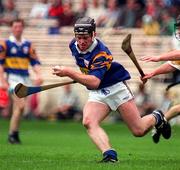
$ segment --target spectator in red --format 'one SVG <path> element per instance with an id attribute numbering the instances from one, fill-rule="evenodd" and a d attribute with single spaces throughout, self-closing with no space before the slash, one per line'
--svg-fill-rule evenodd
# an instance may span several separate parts
<path id="1" fill-rule="evenodd" d="M 154 0 L 147 0 L 146 5 L 146 14 L 147 14 L 151 16 L 155 16 L 156 12 L 156 6 Z"/>
<path id="2" fill-rule="evenodd" d="M 57 19 L 62 16 L 64 11 L 63 8 L 62 0 L 51 0 L 51 5 L 48 12 L 48 17 L 51 18 L 56 18 Z"/>
<path id="3" fill-rule="evenodd" d="M 49 30 L 49 34 L 59 34 L 59 29 L 60 25 L 59 21 L 62 20 L 63 20 L 64 11 L 63 6 L 62 0 L 51 0 L 51 4 L 49 8 L 48 14 L 48 18 L 55 19 L 56 19 L 58 23 L 57 26 L 50 27 Z"/>

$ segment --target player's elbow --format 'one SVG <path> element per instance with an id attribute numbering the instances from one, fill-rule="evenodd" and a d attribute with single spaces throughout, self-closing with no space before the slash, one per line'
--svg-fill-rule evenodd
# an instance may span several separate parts
<path id="1" fill-rule="evenodd" d="M 101 81 L 99 80 L 101 79 L 95 78 L 90 82 L 89 81 L 88 88 L 94 90 L 98 89 L 99 86 Z"/>
<path id="2" fill-rule="evenodd" d="M 91 84 L 87 87 L 92 90 L 94 90 L 98 89 L 99 85 L 98 85 L 94 83 Z"/>

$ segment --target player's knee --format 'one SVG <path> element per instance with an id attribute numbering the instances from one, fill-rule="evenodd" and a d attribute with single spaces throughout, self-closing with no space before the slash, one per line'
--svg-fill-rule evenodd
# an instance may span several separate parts
<path id="1" fill-rule="evenodd" d="M 21 112 L 23 112 L 25 107 L 24 105 L 21 105 L 19 108 Z"/>
<path id="2" fill-rule="evenodd" d="M 91 120 L 88 118 L 84 118 L 82 122 L 83 126 L 87 129 L 89 129 L 89 128 L 91 124 Z"/>
<path id="3" fill-rule="evenodd" d="M 132 132 L 135 137 L 141 137 L 145 135 L 145 130 L 142 128 L 136 128 L 135 130 L 134 128 Z"/>
<path id="4" fill-rule="evenodd" d="M 90 129 L 92 127 L 93 121 L 92 120 L 88 118 L 84 118 L 82 123 L 83 125 L 86 129 Z"/>
<path id="5" fill-rule="evenodd" d="M 21 104 L 14 106 L 15 111 L 16 110 L 20 110 L 18 111 L 23 112 L 25 107 L 25 105 L 24 104 Z"/>
<path id="6" fill-rule="evenodd" d="M 24 109 L 26 104 L 25 101 L 26 100 L 21 100 L 19 101 L 14 101 L 13 104 L 15 109 L 23 110 Z"/>

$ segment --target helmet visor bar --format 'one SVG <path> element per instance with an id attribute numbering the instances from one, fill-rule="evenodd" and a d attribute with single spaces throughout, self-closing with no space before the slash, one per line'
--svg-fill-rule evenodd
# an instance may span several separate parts
<path id="1" fill-rule="evenodd" d="M 92 34 L 92 33 L 94 30 L 92 25 L 90 24 L 75 24 L 74 29 L 74 33 L 77 34 Z"/>

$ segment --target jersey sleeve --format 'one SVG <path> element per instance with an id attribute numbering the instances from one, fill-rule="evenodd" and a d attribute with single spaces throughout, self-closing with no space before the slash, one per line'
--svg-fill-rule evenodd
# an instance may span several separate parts
<path id="1" fill-rule="evenodd" d="M 92 63 L 90 65 L 90 69 L 89 74 L 92 75 L 96 76 L 97 77 L 101 80 L 103 79 L 104 75 L 106 72 L 107 71 L 108 71 L 111 66 L 112 61 L 113 59 L 112 55 L 110 55 L 105 52 L 101 52 L 97 54 L 93 59 Z"/>

